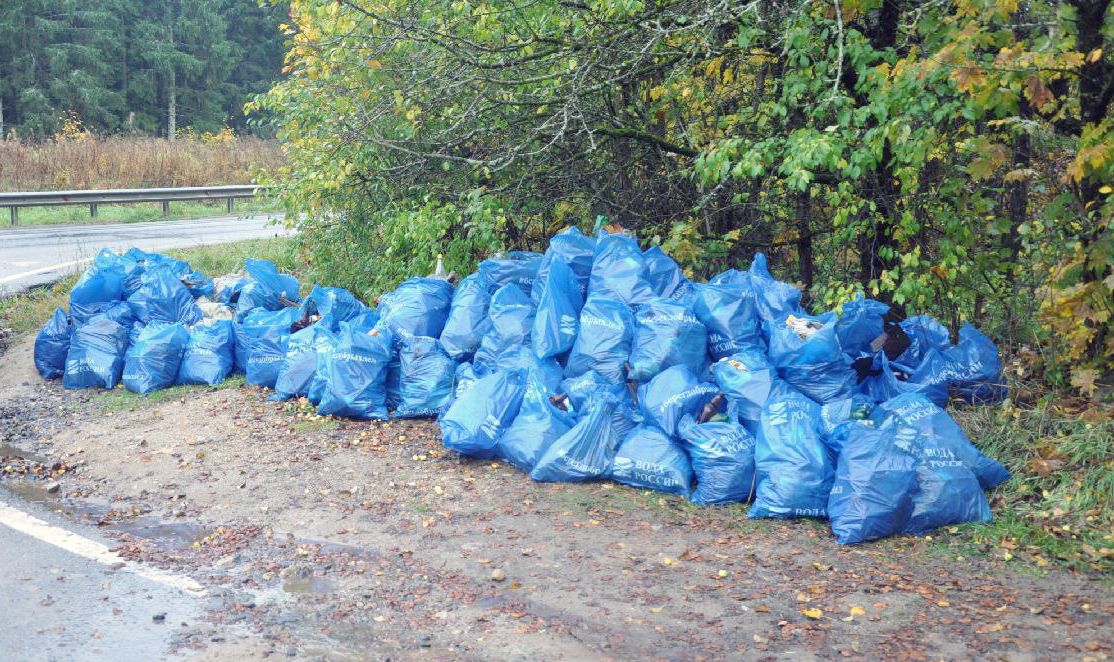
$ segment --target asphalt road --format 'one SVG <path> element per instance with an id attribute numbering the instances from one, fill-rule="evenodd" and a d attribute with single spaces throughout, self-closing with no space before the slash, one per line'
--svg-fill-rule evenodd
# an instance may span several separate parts
<path id="1" fill-rule="evenodd" d="M 282 226 L 272 224 L 272 220 L 282 216 L 273 214 L 242 217 L 220 217 L 178 221 L 165 221 L 142 223 L 84 225 L 59 225 L 6 229 L 0 229 L 0 295 L 11 294 L 34 286 L 52 282 L 66 275 L 81 270 L 103 247 L 121 251 L 134 246 L 147 251 L 157 251 L 284 235 L 289 233 Z"/>
<path id="2" fill-rule="evenodd" d="M 166 659 L 177 636 L 201 617 L 201 598 L 167 583 L 164 577 L 135 573 L 130 565 L 108 564 L 88 549 L 112 545 L 91 528 L 78 526 L 47 510 L 22 501 L 0 486 L 0 572 L 0 659 L 25 661 L 84 660 L 138 661 Z"/>

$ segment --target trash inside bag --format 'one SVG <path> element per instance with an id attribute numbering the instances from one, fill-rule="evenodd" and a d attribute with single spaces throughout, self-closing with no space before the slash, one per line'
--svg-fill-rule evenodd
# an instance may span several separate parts
<path id="1" fill-rule="evenodd" d="M 583 297 L 578 288 L 576 276 L 568 265 L 561 261 L 556 261 L 551 264 L 545 286 L 542 289 L 532 327 L 531 338 L 533 349 L 536 355 L 541 358 L 555 357 L 566 353 L 571 349 L 579 330 L 579 317 L 583 304 Z"/>
<path id="2" fill-rule="evenodd" d="M 250 278 L 244 276 L 232 275 L 220 276 L 214 280 L 214 292 L 211 298 L 216 302 L 234 307 L 237 304 L 240 293 L 244 286 L 251 282 Z"/>
<path id="3" fill-rule="evenodd" d="M 180 323 L 153 322 L 142 329 L 126 352 L 122 380 L 125 387 L 130 391 L 145 395 L 155 391 L 167 388 L 176 383 L 182 358 L 189 342 L 190 332 Z"/>
<path id="4" fill-rule="evenodd" d="M 446 448 L 462 455 L 486 459 L 498 457 L 497 445 L 501 436 L 519 413 L 526 386 L 526 376 L 522 370 L 497 372 L 477 380 L 459 397 L 455 400 L 438 422 Z"/>
<path id="5" fill-rule="evenodd" d="M 418 336 L 438 337 L 442 331 L 449 313 L 453 294 L 453 287 L 448 281 L 438 278 L 410 278 L 393 291 L 380 297 L 378 309 L 381 320 L 389 326 L 392 331 L 401 336 L 413 335 Z"/>
<path id="6" fill-rule="evenodd" d="M 277 372 L 274 383 L 275 392 L 273 399 L 284 400 L 307 395 L 316 372 L 319 352 L 328 352 L 334 349 L 337 341 L 336 334 L 326 325 L 317 323 L 288 335 L 286 343 L 286 352 Z"/>
<path id="7" fill-rule="evenodd" d="M 400 418 L 431 417 L 444 413 L 452 401 L 453 393 L 453 383 L 457 364 L 444 350 L 435 338 L 415 336 L 401 339 L 399 352 L 400 370 L 400 402 L 393 415 Z"/>
<path id="8" fill-rule="evenodd" d="M 123 370 L 125 352 L 128 341 L 128 331 L 123 326 L 103 315 L 97 315 L 73 331 L 68 349 L 63 377 L 63 386 L 68 389 L 99 387 L 109 389 L 114 388 L 119 381 Z"/>
<path id="9" fill-rule="evenodd" d="M 582 297 L 586 296 L 594 257 L 595 239 L 582 233 L 574 226 L 555 235 L 550 239 L 549 246 L 541 260 L 531 290 L 531 297 L 535 302 L 539 302 L 552 263 L 556 261 L 564 262 L 574 272 L 577 282 L 577 288 Z"/>
<path id="10" fill-rule="evenodd" d="M 638 399 L 640 410 L 648 422 L 653 424 L 670 435 L 677 435 L 677 425 L 686 414 L 698 418 L 704 410 L 720 392 L 718 387 L 714 384 L 701 381 L 687 366 L 677 365 L 660 372 L 649 381 L 638 388 Z"/>
<path id="11" fill-rule="evenodd" d="M 624 383 L 627 379 L 626 365 L 631 352 L 634 322 L 630 308 L 622 302 L 595 295 L 590 295 L 581 311 L 579 322 L 579 331 L 567 360 L 565 371 L 565 376 L 577 376 L 593 370 L 612 383 Z"/>
<path id="12" fill-rule="evenodd" d="M 589 296 L 599 296 L 632 305 L 643 303 L 654 299 L 655 295 L 649 280 L 649 271 L 646 260 L 638 243 L 633 237 L 625 234 L 612 234 L 602 231 L 597 236 L 589 287 Z"/>
<path id="13" fill-rule="evenodd" d="M 167 265 L 157 265 L 146 270 L 141 279 L 141 286 L 128 299 L 128 304 L 137 319 L 144 324 L 155 322 L 173 323 L 179 322 L 188 326 L 196 323 L 202 319 L 203 313 L 196 304 L 193 296 Z"/>
<path id="14" fill-rule="evenodd" d="M 771 330 L 769 356 L 780 377 L 806 395 L 819 403 L 824 403 L 848 397 L 854 392 L 858 377 L 851 367 L 852 359 L 843 353 L 835 329 L 833 314 L 820 317 L 788 315 Z"/>
<path id="15" fill-rule="evenodd" d="M 519 412 L 497 441 L 497 454 L 521 470 L 529 472 L 533 469 L 544 450 L 551 444 L 567 432 L 576 423 L 573 415 L 558 408 L 550 400 L 548 391 L 542 381 L 534 371 L 527 372 L 526 384 Z"/>
<path id="16" fill-rule="evenodd" d="M 211 297 L 215 291 L 215 285 L 213 280 L 206 277 L 201 272 L 194 270 L 181 278 L 181 282 L 195 299 L 201 297 Z"/>
<path id="17" fill-rule="evenodd" d="M 393 336 L 385 327 L 376 330 L 374 335 L 367 331 L 353 327 L 349 322 L 341 322 L 337 337 L 337 341 L 333 350 L 324 354 L 318 365 L 318 372 L 322 374 L 324 385 L 318 406 L 318 414 L 338 416 L 364 420 L 386 420 L 388 416 L 386 388 L 386 372 L 392 357 Z"/>
<path id="18" fill-rule="evenodd" d="M 225 380 L 233 371 L 235 345 L 233 323 L 226 320 L 216 320 L 210 323 L 194 325 L 190 330 L 189 338 L 178 372 L 177 383 L 215 385 Z"/>
<path id="19" fill-rule="evenodd" d="M 489 308 L 490 328 L 484 336 L 472 362 L 478 374 L 489 374 L 504 367 L 501 362 L 502 355 L 523 346 L 527 346 L 530 341 L 535 315 L 534 305 L 529 296 L 513 283 L 500 287 L 492 297 Z"/>
<path id="20" fill-rule="evenodd" d="M 881 302 L 865 298 L 860 294 L 853 300 L 843 304 L 842 311 L 835 326 L 840 345 L 843 351 L 853 357 L 870 351 L 871 342 L 883 334 L 884 328 L 884 318 L 889 312 L 889 306 Z"/>
<path id="21" fill-rule="evenodd" d="M 697 287 L 693 307 L 694 315 L 706 326 L 708 333 L 708 350 L 713 359 L 717 361 L 748 347 L 766 347 L 756 310 L 754 294 L 746 287 L 734 284 L 719 285 L 704 285 Z"/>
<path id="22" fill-rule="evenodd" d="M 646 382 L 665 369 L 682 364 L 695 374 L 703 374 L 707 361 L 707 332 L 704 326 L 686 306 L 660 299 L 656 299 L 640 306 L 635 315 L 635 325 L 629 362 L 629 379 L 640 382 Z"/>
<path id="23" fill-rule="evenodd" d="M 696 486 L 689 499 L 697 504 L 718 504 L 750 501 L 756 487 L 755 466 L 755 437 L 741 425 L 730 421 L 697 423 L 692 416 L 686 415 L 678 425 L 679 435 L 684 442 L 696 480 Z"/>
<path id="24" fill-rule="evenodd" d="M 713 378 L 741 419 L 757 423 L 776 378 L 775 370 L 762 350 L 757 347 L 747 347 L 729 357 L 718 361 L 710 366 Z"/>
<path id="25" fill-rule="evenodd" d="M 838 400 L 822 405 L 820 411 L 820 429 L 824 440 L 834 456 L 838 456 L 845 440 L 850 431 L 852 424 L 863 423 L 867 425 L 873 425 L 873 421 L 868 419 L 875 403 L 868 395 L 856 394 L 849 398 Z"/>
<path id="26" fill-rule="evenodd" d="M 447 318 L 440 336 L 441 344 L 449 356 L 457 360 L 463 360 L 473 355 L 479 347 L 483 337 L 490 327 L 487 311 L 492 297 L 479 274 L 473 274 L 467 277 L 456 286 Z"/>
<path id="27" fill-rule="evenodd" d="M 749 518 L 764 518 L 824 517 L 834 475 L 834 460 L 822 440 L 819 427 L 820 405 L 781 381 L 775 385 L 761 414 L 755 449 L 755 462 L 757 481 L 754 503 L 748 512 Z"/>
<path id="28" fill-rule="evenodd" d="M 69 349 L 72 330 L 68 317 L 62 309 L 55 308 L 54 313 L 37 334 L 34 346 L 34 364 L 42 379 L 54 379 L 63 375 L 65 371 L 66 357 Z"/>
<path id="29" fill-rule="evenodd" d="M 633 429 L 624 439 L 617 450 L 612 464 L 611 477 L 618 482 L 638 488 L 649 489 L 665 493 L 689 496 L 693 475 L 689 459 L 684 449 L 667 434 L 653 425 L 642 424 Z"/>
<path id="30" fill-rule="evenodd" d="M 643 256 L 647 266 L 647 278 L 654 293 L 658 297 L 674 300 L 681 299 L 686 295 L 691 283 L 685 276 L 677 263 L 656 245 L 644 251 Z"/>
<path id="31" fill-rule="evenodd" d="M 309 320 L 318 317 L 328 321 L 329 330 L 335 333 L 339 330 L 339 323 L 351 320 L 360 314 L 366 311 L 366 306 L 361 302 L 350 292 L 343 288 L 315 285 L 302 302 L 299 311 L 299 318 Z"/>
<path id="32" fill-rule="evenodd" d="M 576 482 L 606 478 L 609 474 L 616 451 L 626 432 L 616 424 L 616 414 L 620 404 L 619 399 L 609 394 L 604 394 L 592 399 L 584 412 L 571 429 L 551 444 L 545 450 L 529 475 L 533 480 L 548 482 Z"/>
<path id="33" fill-rule="evenodd" d="M 487 259 L 480 262 L 477 271 L 489 292 L 493 293 L 507 285 L 514 284 L 523 294 L 530 295 L 537 273 L 542 262 L 542 255 L 534 252 L 518 251 L 511 251 L 504 257 Z"/>
<path id="34" fill-rule="evenodd" d="M 909 393 L 901 395 L 877 405 L 871 412 L 871 418 L 879 428 L 891 417 L 897 420 L 893 423 L 911 428 L 923 438 L 920 442 L 923 448 L 930 449 L 943 461 L 959 460 L 974 472 L 983 489 L 990 489 L 1009 479 L 1010 474 L 1000 463 L 986 456 L 970 442 L 958 424 L 947 413 L 920 394 Z"/>

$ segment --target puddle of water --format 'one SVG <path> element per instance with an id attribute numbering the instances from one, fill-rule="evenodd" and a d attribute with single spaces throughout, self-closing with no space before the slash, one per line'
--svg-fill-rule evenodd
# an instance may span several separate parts
<path id="1" fill-rule="evenodd" d="M 282 584 L 283 591 L 287 593 L 304 594 L 327 593 L 331 592 L 335 590 L 335 585 L 328 578 L 310 575 L 306 577 L 293 577 L 285 579 Z"/>
<path id="2" fill-rule="evenodd" d="M 29 452 L 10 444 L 0 443 L 0 458 L 16 458 L 40 463 L 49 465 L 50 461 L 33 453 Z"/>
<path id="3" fill-rule="evenodd" d="M 44 484 L 26 480 L 9 480 L 2 484 L 6 489 L 25 501 L 46 505 L 56 511 L 61 510 L 60 497 L 60 491 L 52 493 L 47 490 Z"/>
<path id="4" fill-rule="evenodd" d="M 210 529 L 195 524 L 167 522 L 154 517 L 141 517 L 136 519 L 124 520 L 106 525 L 107 529 L 118 531 L 157 542 L 163 547 L 184 548 L 191 546 L 195 542 L 199 542 L 211 533 Z"/>

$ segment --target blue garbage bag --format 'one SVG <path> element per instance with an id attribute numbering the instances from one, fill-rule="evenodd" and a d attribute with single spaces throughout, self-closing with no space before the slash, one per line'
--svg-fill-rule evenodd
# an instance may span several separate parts
<path id="1" fill-rule="evenodd" d="M 489 329 L 488 308 L 492 297 L 479 274 L 472 274 L 461 281 L 454 290 L 450 309 L 440 337 L 442 345 L 451 358 L 463 360 L 473 355 L 479 347 L 483 337 Z"/>
<path id="2" fill-rule="evenodd" d="M 453 403 L 439 421 L 443 442 L 446 448 L 463 455 L 487 459 L 498 457 L 498 443 L 500 438 L 518 415 L 526 387 L 526 374 L 519 370 L 497 372 L 478 379 Z"/>
<path id="3" fill-rule="evenodd" d="M 71 290 L 69 299 L 71 304 L 88 304 L 122 300 L 124 291 L 122 272 L 112 268 L 103 269 L 92 266 L 87 268 Z"/>
<path id="4" fill-rule="evenodd" d="M 776 280 L 769 272 L 766 255 L 756 252 L 748 273 L 750 285 L 755 294 L 756 309 L 763 322 L 764 329 L 780 323 L 787 315 L 801 312 L 800 304 L 801 292 L 792 285 Z M 767 341 L 770 333 L 766 332 Z"/>
<path id="5" fill-rule="evenodd" d="M 170 387 L 176 383 L 182 359 L 191 334 L 182 323 L 154 322 L 144 326 L 126 352 L 122 380 L 125 387 L 130 391 L 145 395 L 155 391 Z"/>
<path id="6" fill-rule="evenodd" d="M 286 336 L 286 353 L 279 366 L 274 382 L 274 400 L 286 400 L 301 396 L 307 396 L 317 370 L 318 353 L 332 351 L 335 347 L 337 340 L 336 334 L 328 326 L 318 322 Z"/>
<path id="7" fill-rule="evenodd" d="M 676 261 L 665 253 L 657 246 L 653 246 L 642 253 L 649 273 L 647 277 L 651 287 L 656 296 L 667 299 L 676 300 L 683 298 L 692 284 L 684 275 Z"/>
<path id="8" fill-rule="evenodd" d="M 298 308 L 285 308 L 275 311 L 258 308 L 252 310 L 239 322 L 234 324 L 235 341 L 235 370 L 246 373 L 250 356 L 251 344 L 252 339 L 270 335 L 287 336 L 291 333 L 292 325 L 299 319 Z M 271 345 L 260 348 L 261 355 L 265 354 L 270 358 L 265 361 L 256 361 L 256 369 L 262 368 L 264 363 L 269 364 L 279 362 L 285 357 L 285 348 L 281 358 L 277 358 L 280 345 L 273 342 Z M 277 376 L 277 371 L 273 377 L 259 376 L 265 385 L 269 380 L 271 387 Z"/>
<path id="9" fill-rule="evenodd" d="M 453 385 L 457 364 L 444 350 L 435 338 L 414 336 L 401 340 L 399 351 L 400 371 L 400 402 L 393 415 L 400 418 L 429 417 L 440 415 L 447 410 L 453 398 Z"/>
<path id="10" fill-rule="evenodd" d="M 215 291 L 215 285 L 213 280 L 207 277 L 199 271 L 194 270 L 189 273 L 180 280 L 195 299 L 203 296 L 211 298 Z"/>
<path id="11" fill-rule="evenodd" d="M 620 384 L 627 380 L 626 364 L 631 353 L 634 325 L 634 319 L 629 307 L 623 302 L 596 295 L 589 295 L 579 317 L 579 332 L 566 363 L 565 376 L 577 376 L 593 370 L 612 383 Z"/>
<path id="12" fill-rule="evenodd" d="M 588 401 L 593 395 L 603 392 L 608 392 L 619 398 L 629 400 L 630 396 L 626 384 L 616 384 L 609 381 L 593 370 L 589 371 L 579 376 L 567 378 L 561 382 L 557 391 L 567 396 L 573 412 L 579 413 L 585 409 Z"/>
<path id="13" fill-rule="evenodd" d="M 289 340 L 292 334 L 281 332 L 268 332 L 250 336 L 246 340 L 246 353 L 245 380 L 247 384 L 274 389 L 275 387 L 289 348 Z"/>
<path id="14" fill-rule="evenodd" d="M 542 255 L 534 252 L 520 251 L 511 251 L 504 257 L 487 259 L 480 262 L 477 271 L 489 292 L 493 293 L 509 284 L 513 284 L 529 297 L 542 260 Z"/>
<path id="15" fill-rule="evenodd" d="M 911 428 L 922 437 L 922 446 L 930 451 L 940 461 L 959 460 L 973 471 L 984 489 L 990 489 L 1009 479 L 1010 474 L 1001 464 L 985 455 L 972 444 L 957 423 L 942 409 L 920 394 L 906 393 L 878 405 L 871 411 L 871 418 L 879 428 L 891 417 L 895 419 L 895 424 Z"/>
<path id="16" fill-rule="evenodd" d="M 141 279 L 142 285 L 128 299 L 128 304 L 137 319 L 144 324 L 155 322 L 173 323 L 178 322 L 187 325 L 195 324 L 202 319 L 203 313 L 195 302 L 193 296 L 168 266 L 157 265 L 146 269 Z"/>
<path id="17" fill-rule="evenodd" d="M 842 446 L 827 507 L 831 528 L 839 544 L 850 544 L 877 539 L 903 532 L 914 510 L 914 495 L 917 489 L 917 460 L 908 448 L 903 448 L 894 443 L 893 429 L 880 429 L 855 423 Z"/>
<path id="18" fill-rule="evenodd" d="M 780 377 L 806 395 L 820 403 L 824 403 L 848 397 L 853 393 L 857 384 L 857 375 L 851 366 L 852 359 L 843 353 L 835 330 L 834 315 L 829 314 L 819 317 L 789 315 L 771 329 L 769 356 Z M 804 337 L 791 326 L 794 320 L 820 325 L 819 329 Z"/>
<path id="19" fill-rule="evenodd" d="M 708 330 L 708 352 L 715 361 L 731 355 L 746 347 L 766 347 L 755 305 L 755 295 L 749 288 L 736 284 L 710 285 L 697 286 L 692 311 Z"/>
<path id="20" fill-rule="evenodd" d="M 759 346 L 743 347 L 739 352 L 712 364 L 711 371 L 715 382 L 724 393 L 740 418 L 749 422 L 757 423 L 760 417 L 761 411 L 767 400 L 772 386 L 777 381 L 775 370 Z"/>
<path id="21" fill-rule="evenodd" d="M 548 276 L 550 265 L 555 261 L 565 262 L 572 270 L 576 277 L 578 290 L 583 297 L 587 295 L 588 283 L 591 273 L 595 247 L 595 239 L 580 232 L 574 225 L 550 238 L 549 246 L 541 260 L 531 290 L 531 297 L 536 303 L 540 301 L 541 294 Z"/>
<path id="22" fill-rule="evenodd" d="M 884 332 L 884 317 L 890 310 L 889 306 L 881 302 L 864 298 L 860 293 L 856 298 L 843 305 L 841 314 L 836 324 L 836 333 L 843 351 L 853 357 L 870 351 L 870 343 Z"/>
<path id="23" fill-rule="evenodd" d="M 667 368 L 677 365 L 684 365 L 696 374 L 702 374 L 707 364 L 707 330 L 687 306 L 661 299 L 656 299 L 641 305 L 635 315 L 635 325 L 629 362 L 629 379 L 644 383 Z"/>
<path id="24" fill-rule="evenodd" d="M 542 381 L 546 388 L 551 392 L 558 390 L 564 371 L 555 358 L 539 359 L 529 346 L 523 345 L 505 350 L 500 356 L 496 366 L 496 370 L 514 370 L 518 369 L 534 371 Z"/>
<path id="25" fill-rule="evenodd" d="M 403 337 L 395 335 L 391 359 L 388 364 L 385 380 L 386 399 L 388 411 L 393 411 L 398 408 L 402 400 L 402 389 L 401 362 L 399 354 L 399 348 Z"/>
<path id="26" fill-rule="evenodd" d="M 920 393 L 939 406 L 946 406 L 948 399 L 948 383 L 945 371 L 947 367 L 945 360 L 935 349 L 929 349 L 920 366 L 912 369 L 895 362 L 890 362 L 884 352 L 879 352 L 875 357 L 873 365 L 877 366 L 878 374 L 867 377 L 860 386 L 861 390 L 876 402 L 883 402 L 904 393 Z"/>
<path id="27" fill-rule="evenodd" d="M 498 289 L 492 297 L 488 313 L 490 328 L 484 336 L 472 362 L 478 374 L 486 375 L 501 368 L 501 358 L 503 354 L 524 346 L 529 346 L 535 315 L 534 305 L 529 296 L 512 282 Z"/>
<path id="28" fill-rule="evenodd" d="M 75 329 L 71 337 L 66 359 L 63 377 L 63 386 L 68 389 L 99 387 L 110 389 L 115 387 L 119 381 L 123 368 L 128 339 L 128 331 L 123 326 L 103 315 L 97 315 Z"/>
<path id="29" fill-rule="evenodd" d="M 612 234 L 601 231 L 597 237 L 589 286 L 589 296 L 595 295 L 632 305 L 646 302 L 656 298 L 649 279 L 650 275 L 646 260 L 636 240 L 631 236 L 624 234 Z"/>
<path id="30" fill-rule="evenodd" d="M 989 522 L 992 518 L 991 509 L 978 476 L 972 469 L 962 462 L 954 460 L 942 460 L 936 455 L 945 449 L 931 446 L 931 439 L 917 434 L 914 448 L 918 457 L 917 472 L 917 490 L 913 497 L 913 510 L 902 532 L 912 534 L 922 534 L 940 527 L 969 522 Z M 899 442 L 903 431 L 898 427 Z"/>
<path id="31" fill-rule="evenodd" d="M 919 315 L 910 317 L 900 322 L 900 326 L 907 336 L 910 342 L 909 347 L 895 360 L 900 364 L 913 367 L 918 366 L 923 362 L 927 353 L 931 350 L 942 352 L 951 347 L 950 333 L 944 325 L 934 318 L 928 315 Z"/>
<path id="32" fill-rule="evenodd" d="M 959 341 L 955 346 L 945 349 L 942 353 L 945 364 L 945 371 L 934 378 L 925 377 L 925 381 L 935 381 L 942 378 L 946 380 L 953 394 L 971 404 L 984 404 L 997 403 L 1005 399 L 1008 389 L 1002 374 L 1002 366 L 996 346 L 990 339 L 970 324 L 964 324 L 959 331 Z"/>
<path id="33" fill-rule="evenodd" d="M 756 487 L 755 466 L 755 437 L 741 425 L 731 421 L 697 423 L 693 417 L 686 415 L 678 425 L 679 435 L 684 442 L 696 480 L 696 486 L 689 500 L 700 505 L 750 501 Z"/>
<path id="34" fill-rule="evenodd" d="M 638 397 L 640 411 L 648 421 L 671 435 L 677 435 L 677 427 L 684 415 L 699 416 L 701 411 L 721 390 L 714 384 L 701 381 L 686 365 L 676 365 L 657 374 L 650 381 L 639 386 Z"/>
<path id="35" fill-rule="evenodd" d="M 136 290 L 141 284 L 141 277 L 144 270 L 144 266 L 128 255 L 120 256 L 107 248 L 102 248 L 92 261 L 92 269 L 99 271 L 113 271 L 121 277 L 123 286 L 122 293 L 119 298 L 124 299 Z"/>
<path id="36" fill-rule="evenodd" d="M 476 375 L 471 363 L 462 363 L 457 366 L 454 376 L 453 389 L 453 400 L 459 399 L 480 378 Z"/>
<path id="37" fill-rule="evenodd" d="M 626 435 L 617 450 L 612 462 L 611 477 L 618 482 L 635 487 L 688 497 L 692 487 L 693 472 L 689 459 L 684 449 L 667 434 L 653 425 L 645 424 L 636 427 Z"/>
<path id="38" fill-rule="evenodd" d="M 318 414 L 366 420 L 386 420 L 388 416 L 386 385 L 386 373 L 393 354 L 393 336 L 388 329 L 381 327 L 370 332 L 354 327 L 347 322 L 341 322 L 334 351 L 325 353 L 318 366 L 324 382 L 318 405 Z"/>
<path id="39" fill-rule="evenodd" d="M 556 261 L 551 264 L 545 285 L 542 290 L 533 323 L 531 338 L 534 352 L 540 358 L 555 357 L 566 353 L 571 349 L 579 330 L 579 315 L 584 303 L 583 297 L 578 288 L 576 276 L 570 267 L 562 261 Z"/>
<path id="40" fill-rule="evenodd" d="M 234 365 L 235 340 L 232 321 L 228 320 L 216 320 L 208 323 L 195 325 L 190 330 L 189 339 L 178 371 L 177 384 L 198 384 L 215 385 L 225 380 L 232 372 Z"/>
<path id="41" fill-rule="evenodd" d="M 216 288 L 214 301 L 235 308 L 237 304 L 242 289 L 252 281 L 247 276 L 233 278 L 222 283 L 226 278 L 222 277 L 214 284 L 220 287 Z"/>
<path id="42" fill-rule="evenodd" d="M 42 379 L 54 379 L 64 374 L 67 354 L 69 349 L 72 331 L 68 316 L 62 309 L 56 307 L 54 313 L 37 334 L 34 346 L 34 364 Z"/>
<path id="43" fill-rule="evenodd" d="M 820 405 L 783 382 L 777 382 L 762 410 L 755 449 L 755 461 L 757 480 L 755 501 L 748 513 L 749 518 L 764 518 L 824 517 L 834 476 L 834 460 L 821 438 L 820 423 Z"/>
<path id="44" fill-rule="evenodd" d="M 245 268 L 252 280 L 254 287 L 251 293 L 251 298 L 255 304 L 251 307 L 261 307 L 271 310 L 280 310 L 293 304 L 297 305 L 300 301 L 300 285 L 298 279 L 291 275 L 280 273 L 275 265 L 271 261 L 256 259 L 246 259 Z M 247 292 L 242 289 L 240 303 Z"/>
<path id="45" fill-rule="evenodd" d="M 378 309 L 381 319 L 395 334 L 403 336 L 409 335 L 437 337 L 441 334 L 448 316 L 453 294 L 453 286 L 442 278 L 410 278 L 393 291 L 381 297 Z"/>
<path id="46" fill-rule="evenodd" d="M 618 446 L 629 430 L 624 426 L 615 424 L 621 400 L 609 394 L 601 394 L 590 401 L 586 409 L 571 429 L 547 447 L 530 473 L 532 480 L 550 482 L 575 482 L 606 478 L 609 474 Z"/>
<path id="47" fill-rule="evenodd" d="M 518 468 L 526 472 L 531 471 L 546 448 L 563 435 L 576 423 L 573 415 L 554 406 L 549 399 L 549 393 L 544 383 L 534 371 L 529 370 L 519 412 L 497 441 L 497 454 Z"/>
<path id="48" fill-rule="evenodd" d="M 335 333 L 339 330 L 339 322 L 350 321 L 366 311 L 367 307 L 350 292 L 343 288 L 315 285 L 302 302 L 298 316 L 303 319 L 308 319 L 313 316 L 318 316 L 323 320 L 327 320 L 329 330 Z"/>

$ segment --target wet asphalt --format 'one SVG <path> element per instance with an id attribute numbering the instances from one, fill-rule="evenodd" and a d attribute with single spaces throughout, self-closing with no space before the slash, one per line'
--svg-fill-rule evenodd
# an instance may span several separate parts
<path id="1" fill-rule="evenodd" d="M 157 251 L 285 235 L 290 231 L 273 221 L 281 218 L 280 213 L 239 217 L 218 217 L 179 221 L 165 221 L 138 223 L 86 225 L 56 225 L 19 228 L 0 228 L 0 296 L 51 282 L 84 268 L 86 262 L 104 247 L 120 252 L 134 246 L 147 251 Z"/>

